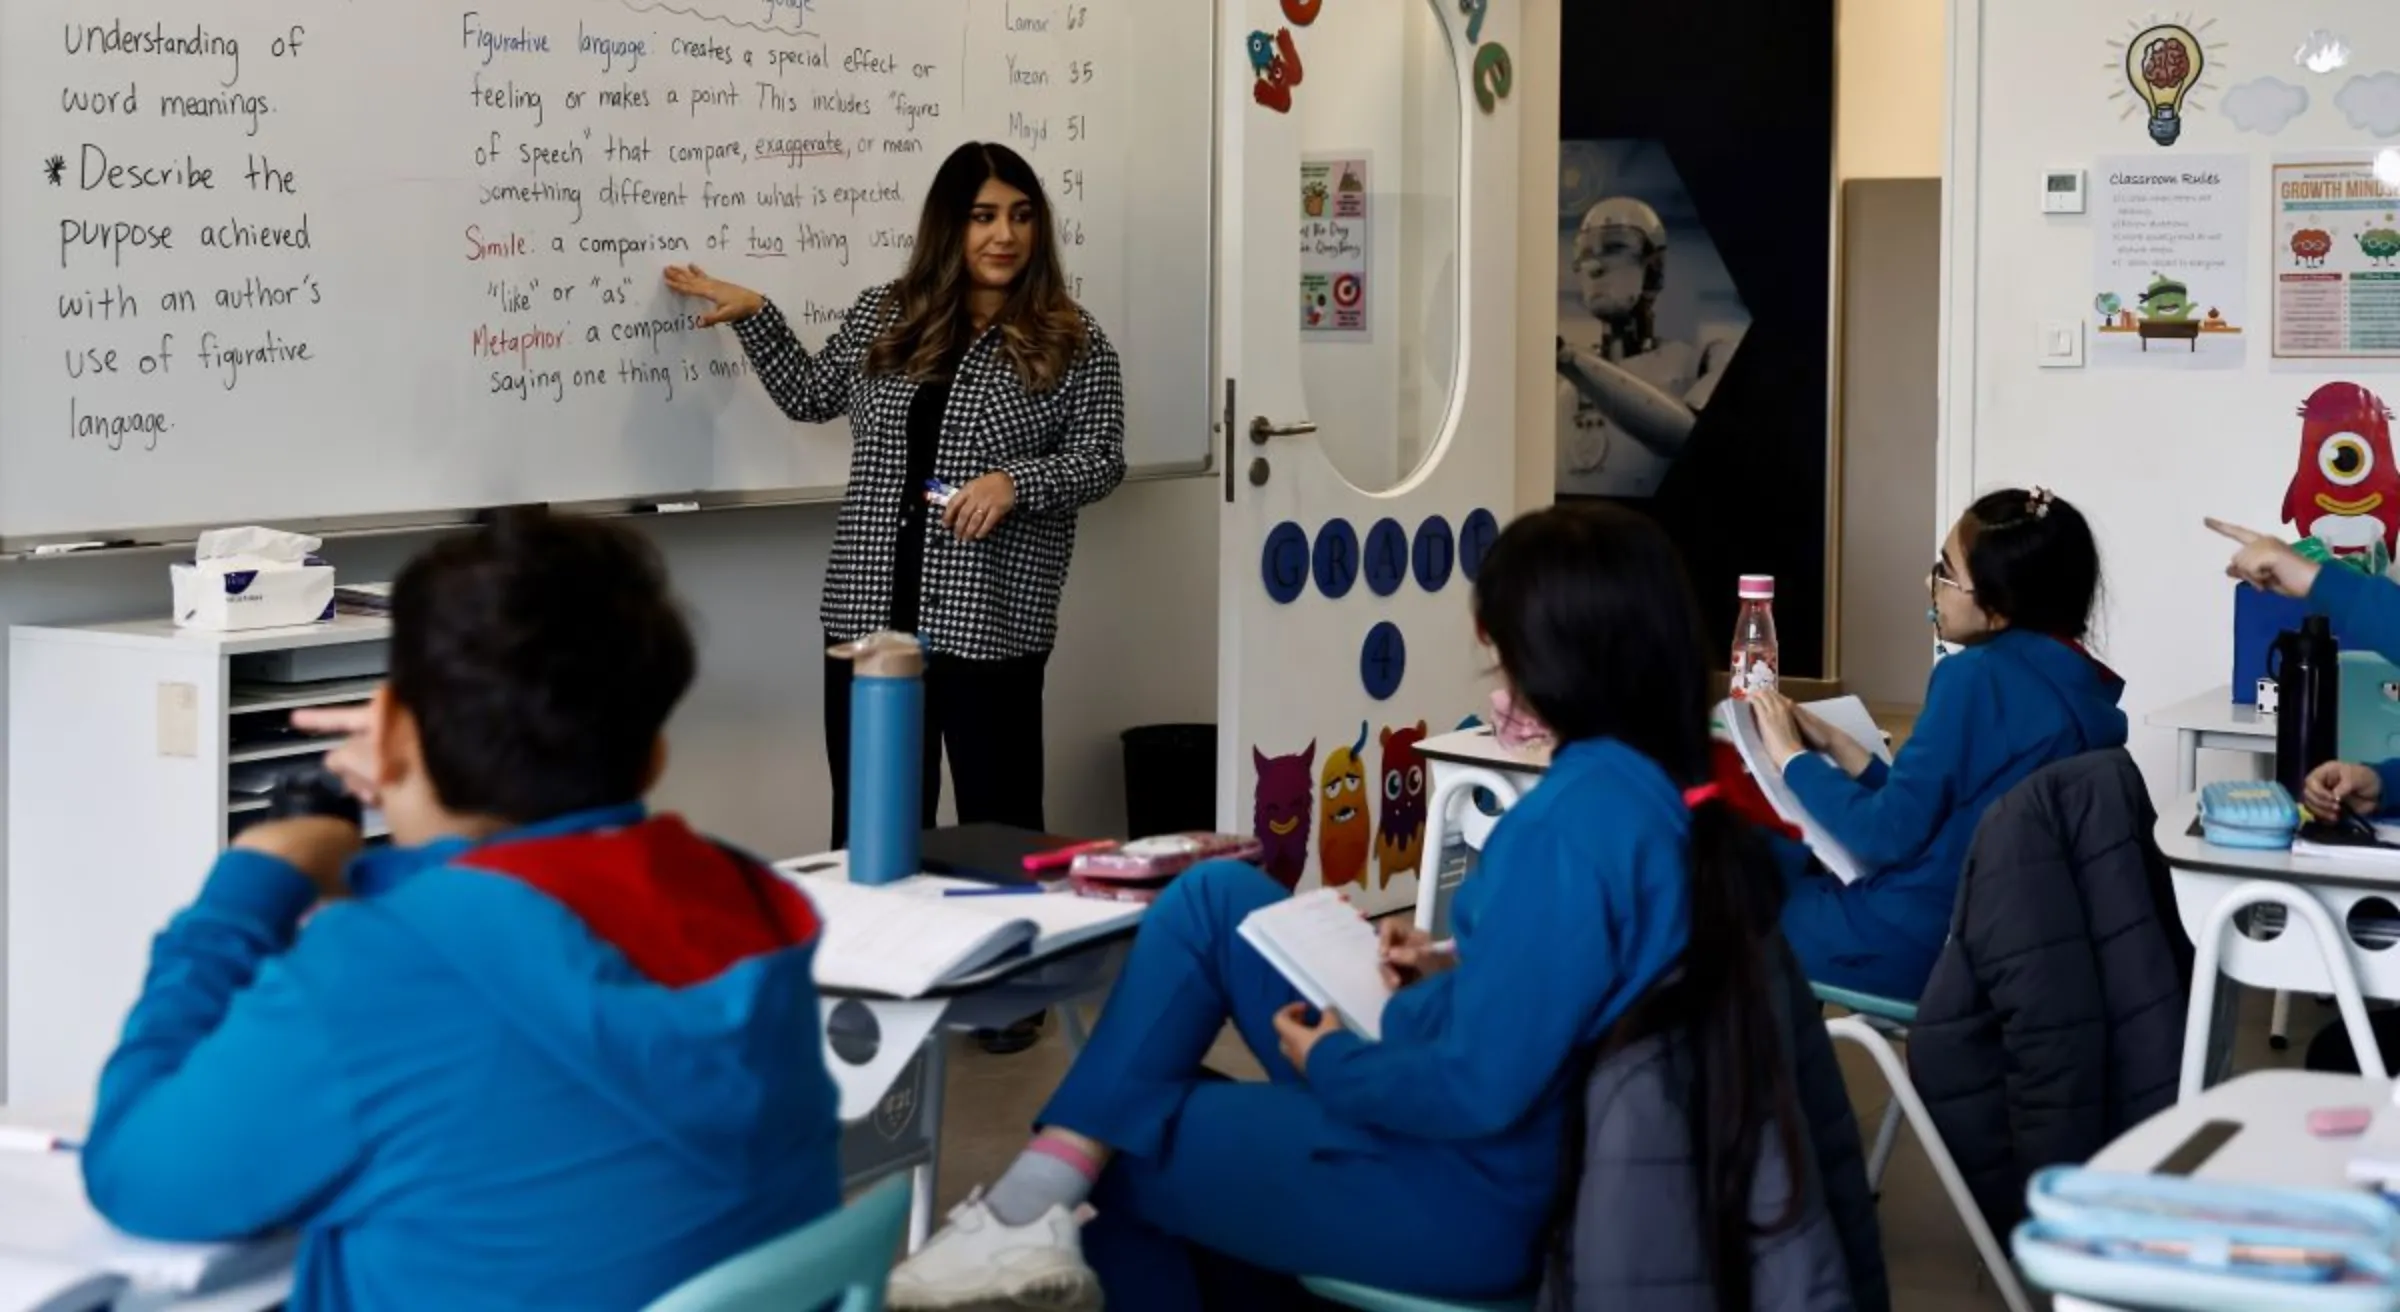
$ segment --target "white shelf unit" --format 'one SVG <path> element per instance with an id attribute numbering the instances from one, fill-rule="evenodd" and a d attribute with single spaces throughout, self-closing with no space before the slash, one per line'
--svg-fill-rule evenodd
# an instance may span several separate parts
<path id="1" fill-rule="evenodd" d="M 387 619 L 344 616 L 322 625 L 221 634 L 181 630 L 164 620 L 68 627 L 18 626 L 10 629 L 6 924 L 6 1081 L 0 1101 L 36 1105 L 86 1105 L 146 970 L 150 940 L 193 897 L 238 817 L 265 810 L 265 798 L 235 798 L 229 786 L 235 765 L 301 759 L 324 752 L 327 743 L 288 741 L 234 744 L 242 719 L 283 716 L 301 706 L 355 703 L 371 693 L 375 679 L 349 679 L 265 689 L 235 682 L 234 658 L 295 649 L 382 642 L 390 637 Z"/>

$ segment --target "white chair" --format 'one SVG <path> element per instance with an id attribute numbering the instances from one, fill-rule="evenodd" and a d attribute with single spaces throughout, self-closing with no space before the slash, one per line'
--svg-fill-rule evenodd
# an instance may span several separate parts
<path id="1" fill-rule="evenodd" d="M 2307 926 L 2364 1077 L 2380 1080 L 2388 1077 L 2369 1020 L 2347 938 L 2319 899 L 2303 887 L 2267 880 L 2253 880 L 2237 885 L 2215 901 L 2193 934 L 2195 953 L 2178 1091 L 2178 1102 L 2197 1096 L 2206 1089 L 2218 981 L 2226 947 L 2226 931 L 2238 913 L 2255 906 L 2283 907 L 2287 934 L 2295 921 Z M 2244 950 L 2248 939 L 2235 950 Z"/>
<path id="2" fill-rule="evenodd" d="M 1905 1041 L 1908 1026 L 1915 1022 L 1915 1004 L 1820 984 L 1811 985 L 1819 1000 L 1846 1008 L 1851 1014 L 1827 1021 L 1828 1033 L 1837 1041 L 1850 1042 L 1868 1053 L 1886 1082 L 1890 1097 L 1867 1162 L 1870 1190 L 1878 1190 L 1904 1118 L 1915 1131 L 1938 1180 L 2011 1312 L 2033 1312 L 2009 1255 L 1993 1233 L 1922 1102 L 1892 1041 L 1895 1036 Z"/>
<path id="3" fill-rule="evenodd" d="M 1908 1081 L 1908 1069 L 1888 1035 L 1908 1036 L 1908 1025 L 1919 1017 L 1914 1005 L 1829 986 L 1816 986 L 1818 999 L 1848 1008 L 1850 1014 L 1823 1023 L 1836 1043 L 1854 1043 L 1871 1057 L 1892 1094 L 1884 1109 L 1884 1121 L 1874 1134 L 1874 1147 L 1867 1156 L 1867 1188 L 1879 1190 L 1903 1119 L 1914 1128 L 1925 1154 L 1967 1233 L 2009 1312 L 2033 1312 L 2033 1302 L 2026 1301 L 2026 1286 L 2016 1278 L 2016 1266 L 1988 1226 L 1953 1158 L 1915 1086 Z"/>

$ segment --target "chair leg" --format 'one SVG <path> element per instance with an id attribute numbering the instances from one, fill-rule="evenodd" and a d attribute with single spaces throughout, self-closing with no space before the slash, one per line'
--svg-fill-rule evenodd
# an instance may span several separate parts
<path id="1" fill-rule="evenodd" d="M 2269 1044 L 2272 1050 L 2282 1051 L 2288 1048 L 2289 1042 L 2288 1036 L 2291 999 L 2288 991 L 2274 990 L 2269 1033 Z"/>
<path id="2" fill-rule="evenodd" d="M 1088 1042 L 1089 1036 L 1079 1001 L 1070 1000 L 1059 1005 L 1057 1011 L 1060 1017 L 1060 1031 L 1070 1057 L 1079 1055 Z"/>
<path id="3" fill-rule="evenodd" d="M 926 1040 L 922 1121 L 930 1140 L 927 1159 L 913 1169 L 911 1176 L 912 1193 L 907 1236 L 907 1252 L 913 1255 L 926 1245 L 934 1231 L 947 1061 L 947 1033 L 938 1027 Z"/>
<path id="4" fill-rule="evenodd" d="M 1895 1147 L 1903 1116 L 1902 1107 L 1896 1097 L 1888 1100 L 1870 1151 L 1866 1167 L 1870 1192 L 1880 1196 L 1881 1181 Z"/>
<path id="5" fill-rule="evenodd" d="M 1909 1121 L 1942 1186 L 1953 1205 L 2010 1312 L 2032 1312 L 2032 1307 L 2009 1257 L 1992 1232 L 1909 1079 L 1904 1064 L 1888 1040 L 1856 1016 L 1845 1016 L 1826 1023 L 1830 1036 L 1859 1045 L 1875 1061 L 1890 1090 L 1892 1101 Z"/>

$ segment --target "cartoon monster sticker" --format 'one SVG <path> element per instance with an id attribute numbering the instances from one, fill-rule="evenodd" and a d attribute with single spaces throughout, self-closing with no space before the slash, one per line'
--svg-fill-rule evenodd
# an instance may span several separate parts
<path id="1" fill-rule="evenodd" d="M 1262 31 L 1251 32 L 1247 42 L 1249 59 L 1257 78 L 1253 85 L 1254 100 L 1260 105 L 1279 113 L 1289 113 L 1292 102 L 1291 88 L 1303 82 L 1304 72 L 1293 35 L 1288 27 L 1279 29 L 1272 37 Z"/>
<path id="2" fill-rule="evenodd" d="M 1363 721 L 1355 745 L 1337 747 L 1328 754 L 1320 780 L 1319 854 L 1322 883 L 1330 888 L 1365 882 L 1371 839 L 1371 824 L 1365 794 L 1367 726 Z"/>
<path id="3" fill-rule="evenodd" d="M 2395 469 L 2390 430 L 2391 410 L 2373 393 L 2356 383 L 2335 381 L 2313 391 L 2299 412 L 2303 420 L 2297 469 L 2287 489 L 2282 508 L 2283 521 L 2320 540 L 2336 555 L 2372 555 L 2379 544 L 2388 555 L 2400 540 L 2400 469 Z"/>
<path id="4" fill-rule="evenodd" d="M 1270 758 L 1254 747 L 1254 763 L 1257 775 L 1254 809 L 1254 834 L 1266 848 L 1259 859 L 1260 866 L 1287 889 L 1295 888 L 1305 872 L 1308 860 L 1312 803 L 1315 790 L 1313 767 L 1317 746 L 1313 739 L 1302 753 Z"/>
<path id="5" fill-rule="evenodd" d="M 2309 268 L 2321 267 L 2332 251 L 2334 244 L 2332 235 L 2324 229 L 2311 227 L 2298 230 L 2290 237 L 2290 247 L 2296 265 Z"/>
<path id="6" fill-rule="evenodd" d="M 2363 253 L 2378 267 L 2392 268 L 2396 257 L 2400 257 L 2400 231 L 2388 226 L 2383 226 L 2369 229 L 2359 234 L 2356 239 Z"/>
<path id="7" fill-rule="evenodd" d="M 1428 726 L 1422 719 L 1411 728 L 1384 728 L 1379 735 L 1381 746 L 1381 807 L 1376 844 L 1379 888 L 1388 888 L 1402 874 L 1418 874 L 1422 865 L 1428 806 L 1427 768 L 1416 747 L 1428 734 Z"/>
<path id="8" fill-rule="evenodd" d="M 2137 299 L 2145 319 L 2154 322 L 2180 322 L 2188 320 L 2194 311 L 2187 286 L 2183 283 L 2160 274 L 2155 274 L 2147 288 Z"/>

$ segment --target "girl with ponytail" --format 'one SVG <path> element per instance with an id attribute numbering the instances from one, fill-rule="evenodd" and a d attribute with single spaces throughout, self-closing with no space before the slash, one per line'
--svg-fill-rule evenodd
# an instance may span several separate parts
<path id="1" fill-rule="evenodd" d="M 1578 1166 L 1567 1146 L 1593 1056 L 1632 1007 L 1672 975 L 1707 1065 L 1694 1121 L 1706 1123 L 1700 1228 L 1723 1286 L 1747 1308 L 1750 1173 L 1762 1133 L 1791 1133 L 1791 1120 L 1767 1115 L 1781 1061 L 1758 948 L 1775 923 L 1778 884 L 1710 783 L 1707 678 L 1696 612 L 1671 547 L 1649 522 L 1610 509 L 1552 509 L 1521 520 L 1501 535 L 1478 574 L 1474 613 L 1514 700 L 1547 726 L 1558 747 L 1545 779 L 1495 825 L 1478 870 L 1453 900 L 1454 952 L 1400 926 L 1384 936 L 1392 995 L 1373 1041 L 1312 1010 L 1238 932 L 1244 918 L 1288 893 L 1250 866 L 1219 864 L 1188 871 L 1151 907 L 1099 1023 L 1018 1160 L 892 1277 L 894 1310 L 996 1307 L 1198 1309 L 1203 1250 L 1252 1272 L 1325 1275 L 1431 1297 L 1502 1297 L 1535 1285 L 1558 1204 Z M 1229 1020 L 1268 1072 L 1266 1083 L 1213 1080 L 1201 1065 Z"/>

